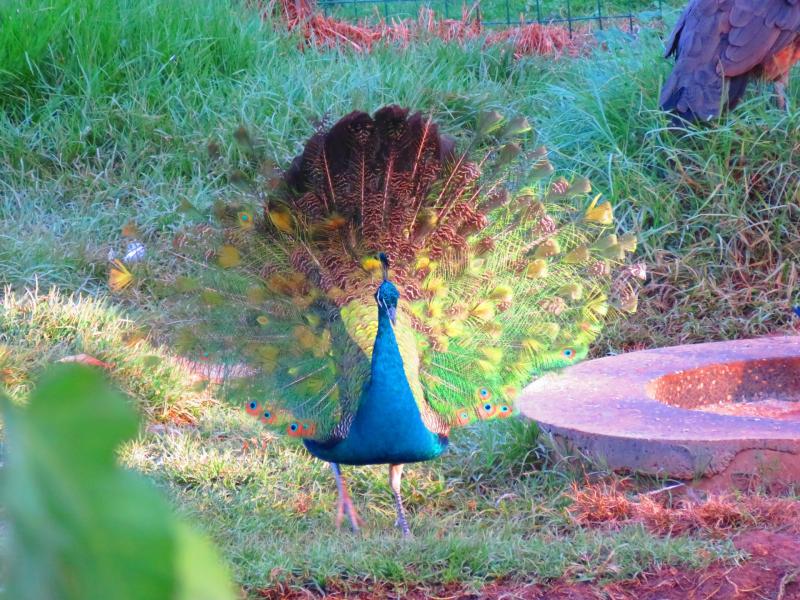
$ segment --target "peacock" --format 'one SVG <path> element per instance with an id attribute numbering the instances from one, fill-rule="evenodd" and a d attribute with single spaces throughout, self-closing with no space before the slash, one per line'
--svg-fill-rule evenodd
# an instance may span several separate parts
<path id="1" fill-rule="evenodd" d="M 371 114 L 357 110 L 316 131 L 283 174 L 255 194 L 245 193 L 213 207 L 220 226 L 185 230 L 175 245 L 192 269 L 171 282 L 186 310 L 186 326 L 174 336 L 178 352 L 196 365 L 208 365 L 207 377 L 223 384 L 226 395 L 264 425 L 300 439 L 309 453 L 330 464 L 338 488 L 337 529 L 346 515 L 355 532 L 362 524 L 342 476 L 341 465 L 387 464 L 399 528 L 404 536 L 411 534 L 400 491 L 403 465 L 438 458 L 447 448 L 451 428 L 514 415 L 514 398 L 534 376 L 582 360 L 610 313 L 635 311 L 641 266 L 627 260 L 636 247 L 635 235 L 614 233 L 612 203 L 592 195 L 589 180 L 555 178 L 544 147 L 524 148 L 531 127 L 524 118 L 507 119 L 495 112 L 483 113 L 461 152 L 455 139 L 442 133 L 432 117 L 391 104 Z"/>

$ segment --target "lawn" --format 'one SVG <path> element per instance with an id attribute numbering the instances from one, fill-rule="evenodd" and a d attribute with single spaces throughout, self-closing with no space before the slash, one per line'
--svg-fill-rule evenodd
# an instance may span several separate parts
<path id="1" fill-rule="evenodd" d="M 408 469 L 404 484 L 415 539 L 405 542 L 392 529 L 394 508 L 383 468 L 348 469 L 353 495 L 368 524 L 361 538 L 333 529 L 334 486 L 329 471 L 295 444 L 260 431 L 243 415 L 198 388 L 156 343 L 169 314 L 152 296 L 148 278 L 126 293 L 110 295 L 106 281 L 108 250 L 122 247 L 121 227 L 133 220 L 143 235 L 152 276 L 181 269 L 169 252 L 174 232 L 191 218 L 179 208 L 185 200 L 202 210 L 236 192 L 236 172 L 250 170 L 250 157 L 232 135 L 245 125 L 259 155 L 286 166 L 320 118 L 395 102 L 433 113 L 444 129 L 461 140 L 484 109 L 528 116 L 558 171 L 580 173 L 611 198 L 623 229 L 640 232 L 640 254 L 651 274 L 635 315 L 611 327 L 594 350 L 596 355 L 679 343 L 736 338 L 789 331 L 800 255 L 800 87 L 792 84 L 790 114 L 773 109 L 766 94 L 752 93 L 733 117 L 713 126 L 670 133 L 657 106 L 658 91 L 670 65 L 660 57 L 663 32 L 642 28 L 637 39 L 607 32 L 604 45 L 575 58 L 513 57 L 500 46 L 485 48 L 477 41 L 462 46 L 433 40 L 404 49 L 380 46 L 368 54 L 302 48 L 299 38 L 237 3 L 201 1 L 36 0 L 19 7 L 0 6 L 0 284 L 7 287 L 0 313 L 0 376 L 9 395 L 23 401 L 37 372 L 50 361 L 83 351 L 114 364 L 112 378 L 143 411 L 141 438 L 122 449 L 122 463 L 149 476 L 193 522 L 211 535 L 250 594 L 279 583 L 311 589 L 371 580 L 402 586 L 430 586 L 454 581 L 476 588 L 491 580 L 532 581 L 561 578 L 598 582 L 627 579 L 663 566 L 703 567 L 716 558 L 733 559 L 739 555 L 730 543 L 702 530 L 663 536 L 636 522 L 610 529 L 583 526 L 571 511 L 574 484 L 584 484 L 587 475 L 555 462 L 532 425 L 516 422 L 458 432 L 445 459 Z M 663 481 L 629 481 L 629 494 L 660 487 Z M 137 331 L 151 332 L 151 341 L 137 341 Z"/>

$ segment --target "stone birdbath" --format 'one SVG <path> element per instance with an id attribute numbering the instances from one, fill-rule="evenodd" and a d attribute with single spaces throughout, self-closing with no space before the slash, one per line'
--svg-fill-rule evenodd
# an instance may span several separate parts
<path id="1" fill-rule="evenodd" d="M 800 483 L 800 335 L 679 346 L 636 352 L 584 362 L 558 373 L 542 377 L 525 389 L 518 403 L 523 414 L 538 423 L 561 455 L 582 457 L 615 471 L 644 473 L 682 480 L 692 480 L 705 489 L 745 488 L 757 484 L 786 486 Z"/>

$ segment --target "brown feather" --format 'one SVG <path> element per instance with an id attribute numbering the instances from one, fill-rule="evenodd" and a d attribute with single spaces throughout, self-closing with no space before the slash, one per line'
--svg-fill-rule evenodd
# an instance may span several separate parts
<path id="1" fill-rule="evenodd" d="M 264 244 L 281 245 L 287 253 L 289 271 L 266 269 L 271 286 L 283 286 L 285 277 L 292 273 L 299 274 L 340 306 L 373 289 L 374 275 L 363 261 L 379 252 L 386 252 L 393 264 L 392 280 L 401 288 L 408 284 L 407 298 L 419 297 L 418 274 L 411 266 L 421 254 L 461 270 L 469 250 L 467 239 L 487 227 L 486 211 L 510 201 L 508 193 L 496 193 L 496 201 L 483 206 L 476 206 L 483 192 L 493 193 L 493 186 L 483 191 L 478 183 L 485 159 L 477 163 L 456 152 L 454 140 L 442 135 L 430 116 L 389 105 L 372 115 L 355 110 L 328 128 L 313 135 L 285 173 L 284 184 L 271 195 L 258 226 L 259 234 L 272 239 Z M 304 287 L 298 295 L 309 294 Z"/>
<path id="2" fill-rule="evenodd" d="M 684 11 L 667 43 L 666 56 L 675 55 L 676 64 L 661 93 L 660 102 L 662 109 L 671 111 L 688 120 L 707 119 L 717 116 L 724 97 L 727 108 L 733 108 L 741 100 L 749 79 L 760 78 L 770 81 L 784 81 L 794 63 L 800 58 L 800 2 L 793 0 L 692 0 Z"/>

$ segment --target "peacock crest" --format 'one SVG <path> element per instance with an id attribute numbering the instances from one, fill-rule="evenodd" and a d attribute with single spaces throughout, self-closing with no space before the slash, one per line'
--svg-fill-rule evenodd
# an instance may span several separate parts
<path id="1" fill-rule="evenodd" d="M 196 274 L 173 282 L 190 322 L 176 340 L 180 352 L 200 364 L 229 365 L 226 390 L 257 419 L 290 435 L 325 442 L 346 437 L 370 375 L 370 362 L 378 325 L 375 294 L 385 280 L 399 293 L 393 327 L 406 376 L 424 422 L 431 431 L 446 434 L 450 427 L 512 415 L 514 397 L 534 376 L 581 360 L 611 311 L 634 312 L 638 278 L 644 278 L 643 266 L 628 264 L 628 255 L 636 249 L 636 237 L 615 232 L 612 206 L 583 179 L 554 178 L 544 149 L 525 150 L 521 140 L 531 131 L 525 119 L 506 120 L 495 112 L 481 116 L 475 135 L 462 151 L 427 115 L 388 105 L 373 114 L 354 112 L 310 138 L 276 187 L 215 207 L 221 227 L 210 234 L 185 234 L 180 252 L 198 266 Z"/>

